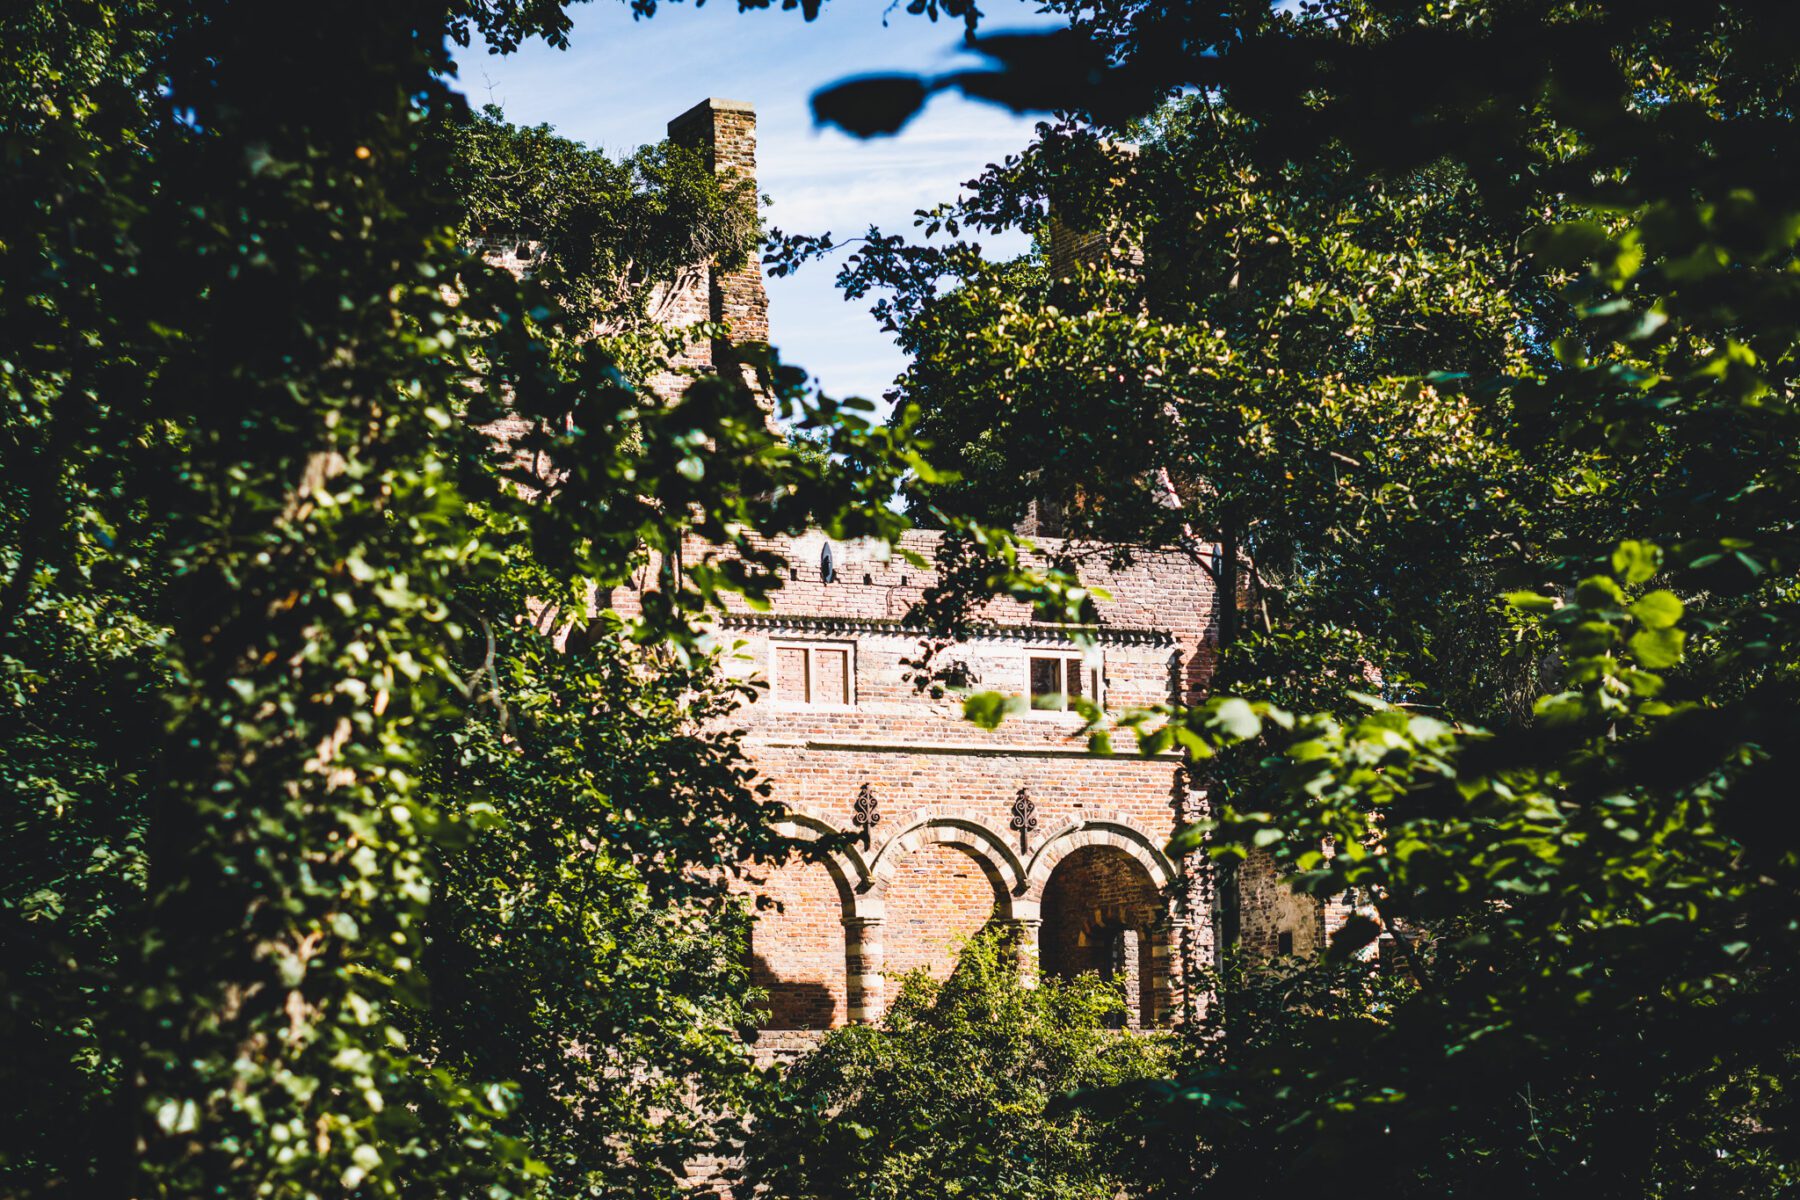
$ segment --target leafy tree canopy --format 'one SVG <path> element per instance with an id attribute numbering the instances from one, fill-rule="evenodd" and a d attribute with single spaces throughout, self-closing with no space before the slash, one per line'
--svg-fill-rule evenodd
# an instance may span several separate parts
<path id="1" fill-rule="evenodd" d="M 4 1190 L 156 1196 L 655 1194 L 679 1188 L 682 1158 L 726 1138 L 754 1083 L 733 1040 L 747 1002 L 723 868 L 783 851 L 734 745 L 700 727 L 736 699 L 709 678 L 711 647 L 695 619 L 728 590 L 759 596 L 781 577 L 753 539 L 809 528 L 893 539 L 905 522 L 886 504 L 905 475 L 930 476 L 905 420 L 877 429 L 857 406 L 807 394 L 766 347 L 744 347 L 763 383 L 704 376 L 667 401 L 643 389 L 668 341 L 642 334 L 658 289 L 696 254 L 733 262 L 757 240 L 754 200 L 670 146 L 617 161 L 469 107 L 453 89 L 452 47 L 567 39 L 561 4 L 462 1 L 357 7 L 138 3 L 10 6 L 0 21 L 0 422 L 0 671 L 7 836 Z M 629 623 L 606 611 L 606 591 L 693 535 L 740 554 L 685 559 Z M 523 277 L 490 263 L 481 239 L 550 249 Z M 768 426 L 767 401 L 810 438 L 797 449 Z M 1037 592 L 1058 580 L 1020 567 L 1011 582 Z M 975 533 L 1019 561 L 1008 535 Z"/>
<path id="2" fill-rule="evenodd" d="M 1215 814 L 1177 842 L 1222 864 L 1269 853 L 1315 896 L 1352 897 L 1368 915 L 1340 935 L 1339 957 L 1381 935 L 1414 991 L 1351 1011 L 1310 1010 L 1287 1043 L 1264 1036 L 1267 1008 L 1215 1004 L 1224 1057 L 1170 1099 L 1196 1150 L 1191 1187 L 1268 1188 L 1343 1170 L 1384 1194 L 1768 1195 L 1794 1187 L 1793 916 L 1800 861 L 1776 781 L 1792 778 L 1795 551 L 1793 88 L 1800 25 L 1778 4 L 1369 3 L 1298 5 L 1067 4 L 1070 33 L 982 39 L 994 66 L 930 80 L 862 79 L 820 94 L 819 112 L 863 133 L 891 126 L 943 87 L 1061 115 L 1026 154 L 986 172 L 959 203 L 920 218 L 951 236 L 1003 226 L 1096 236 L 1085 266 L 980 263 L 972 248 L 872 236 L 844 269 L 851 289 L 887 289 L 885 314 L 919 355 L 903 386 L 963 473 L 954 501 L 994 515 L 1051 498 L 1077 533 L 1117 543 L 1174 538 L 1211 560 L 1224 605 L 1221 699 L 1128 717 L 1150 748 L 1186 746 L 1209 774 Z"/>
<path id="3" fill-rule="evenodd" d="M 1108 1027 L 1123 1005 L 1119 987 L 1091 975 L 1025 985 L 1008 932 L 990 929 L 969 942 L 948 979 L 939 983 L 920 970 L 906 977 L 881 1022 L 837 1029 L 788 1072 L 789 1108 L 768 1115 L 753 1135 L 746 1172 L 752 1184 L 775 1198 L 867 1197 L 876 1200 L 924 1195 L 1111 1200 L 1148 1147 L 1120 1138 L 1116 1128 L 1067 1103 L 1066 1095 L 1079 1089 L 1115 1088 L 1165 1077 L 1177 1051 L 1168 1035 L 1138 1035 Z"/>

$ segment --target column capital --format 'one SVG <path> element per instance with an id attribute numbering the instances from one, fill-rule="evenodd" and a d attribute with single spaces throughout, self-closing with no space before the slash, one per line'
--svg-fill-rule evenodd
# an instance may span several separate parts
<path id="1" fill-rule="evenodd" d="M 878 923 L 884 919 L 886 914 L 886 906 L 884 897 L 866 894 L 859 894 L 853 897 L 853 911 L 844 917 L 846 926 L 853 920 Z"/>

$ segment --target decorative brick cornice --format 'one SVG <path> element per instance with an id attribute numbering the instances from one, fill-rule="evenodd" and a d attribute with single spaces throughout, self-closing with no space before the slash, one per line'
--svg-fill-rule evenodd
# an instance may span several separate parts
<path id="1" fill-rule="evenodd" d="M 927 741 L 890 738 L 855 738 L 822 736 L 780 737 L 752 735 L 746 737 L 746 744 L 756 747 L 861 753 L 896 753 L 1013 758 L 1070 758 L 1126 764 L 1185 762 L 1185 752 L 1171 750 L 1147 754 L 1127 751 L 1112 755 L 1097 754 L 1084 743 L 1069 745 L 1048 743 Z"/>
<path id="2" fill-rule="evenodd" d="M 1075 644 L 1079 636 L 1103 645 L 1173 646 L 1176 641 L 1170 632 L 1158 629 L 1111 626 L 1085 626 L 1054 624 L 1016 624 L 980 623 L 968 627 L 966 641 L 1001 641 Z M 928 632 L 921 626 L 901 619 L 791 614 L 728 613 L 721 620 L 724 628 L 751 629 L 776 633 L 794 631 L 839 635 L 870 634 L 922 637 Z"/>

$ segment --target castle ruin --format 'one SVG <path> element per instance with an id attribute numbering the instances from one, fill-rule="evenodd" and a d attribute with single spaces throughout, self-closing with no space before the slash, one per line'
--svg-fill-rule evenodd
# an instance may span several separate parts
<path id="1" fill-rule="evenodd" d="M 1099 547 L 1039 538 L 1044 551 L 1082 563 L 1082 582 L 1108 592 L 1095 625 L 1078 629 L 1036 621 L 1029 605 L 1005 597 L 987 601 L 970 636 L 940 656 L 971 688 L 1036 697 L 1033 708 L 988 732 L 965 720 L 957 697 L 914 685 L 920 633 L 906 618 L 935 577 L 874 546 L 813 533 L 768 544 L 788 561 L 790 577 L 762 612 L 736 600 L 720 620 L 722 634 L 743 644 L 734 669 L 767 685 L 739 715 L 746 751 L 788 813 L 785 832 L 804 840 L 836 835 L 843 848 L 784 865 L 752 886 L 770 901 L 753 933 L 753 980 L 768 993 L 770 1014 L 756 1049 L 769 1058 L 801 1052 L 830 1027 L 880 1018 L 897 976 L 915 969 L 946 975 L 963 940 L 994 922 L 1016 931 L 1025 969 L 1061 976 L 1093 970 L 1123 983 L 1130 1027 L 1170 1026 L 1192 1018 L 1206 999 L 1198 980 L 1216 963 L 1225 928 L 1254 956 L 1316 953 L 1339 914 L 1283 887 L 1273 860 L 1254 856 L 1221 893 L 1214 868 L 1197 855 L 1180 861 L 1164 849 L 1174 831 L 1205 813 L 1204 786 L 1177 753 L 1092 755 L 1067 697 L 1085 697 L 1114 715 L 1133 707 L 1204 699 L 1215 663 L 1220 598 L 1208 573 L 1182 552 L 1139 548 L 1121 568 Z M 752 264 L 735 270 L 695 269 L 662 305 L 680 323 L 723 320 L 737 343 L 768 340 L 768 302 L 760 269 Z M 749 104 L 710 98 L 669 123 L 670 138 L 702 148 L 715 169 L 755 176 L 755 114 Z M 679 366 L 730 370 L 729 342 L 692 345 Z M 903 545 L 932 562 L 939 534 L 914 530 Z M 636 597 L 621 591 L 614 603 L 629 612 Z"/>

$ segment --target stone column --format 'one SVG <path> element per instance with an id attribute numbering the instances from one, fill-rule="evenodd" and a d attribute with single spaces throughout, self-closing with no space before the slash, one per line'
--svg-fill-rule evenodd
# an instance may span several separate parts
<path id="1" fill-rule="evenodd" d="M 1214 977 L 1219 965 L 1220 885 L 1218 865 L 1207 855 L 1207 840 L 1183 858 L 1168 918 L 1159 933 L 1163 952 L 1167 957 L 1167 969 L 1158 975 L 1158 981 L 1167 983 L 1167 1008 L 1159 997 L 1158 1008 L 1176 1025 L 1196 1030 L 1214 1003 Z M 1200 821 L 1213 812 L 1206 789 L 1199 786 L 1188 767 L 1177 781 L 1179 816 L 1183 822 Z"/>
<path id="2" fill-rule="evenodd" d="M 1040 906 L 1037 901 L 1013 900 L 1013 916 L 999 920 L 1002 927 L 1008 930 L 1014 948 L 1015 958 L 1022 986 L 1035 987 L 1039 977 L 1042 920 Z"/>
<path id="3" fill-rule="evenodd" d="M 1116 931 L 1112 936 L 1110 949 L 1112 977 L 1121 983 L 1126 1005 L 1125 1028 L 1138 1029 L 1145 1025 L 1142 996 L 1141 943 L 1139 930 L 1126 928 Z"/>
<path id="4" fill-rule="evenodd" d="M 846 999 L 848 1020 L 855 1023 L 874 1023 L 885 1013 L 885 957 L 883 933 L 884 913 L 843 917 L 846 954 Z"/>
<path id="5" fill-rule="evenodd" d="M 1165 918 L 1150 930 L 1149 956 L 1151 976 L 1151 1009 L 1146 1015 L 1146 1024 L 1159 1026 L 1168 1024 L 1174 1019 L 1177 1009 L 1179 987 L 1175 969 L 1175 950 L 1181 940 L 1182 932 L 1175 923 Z"/>

